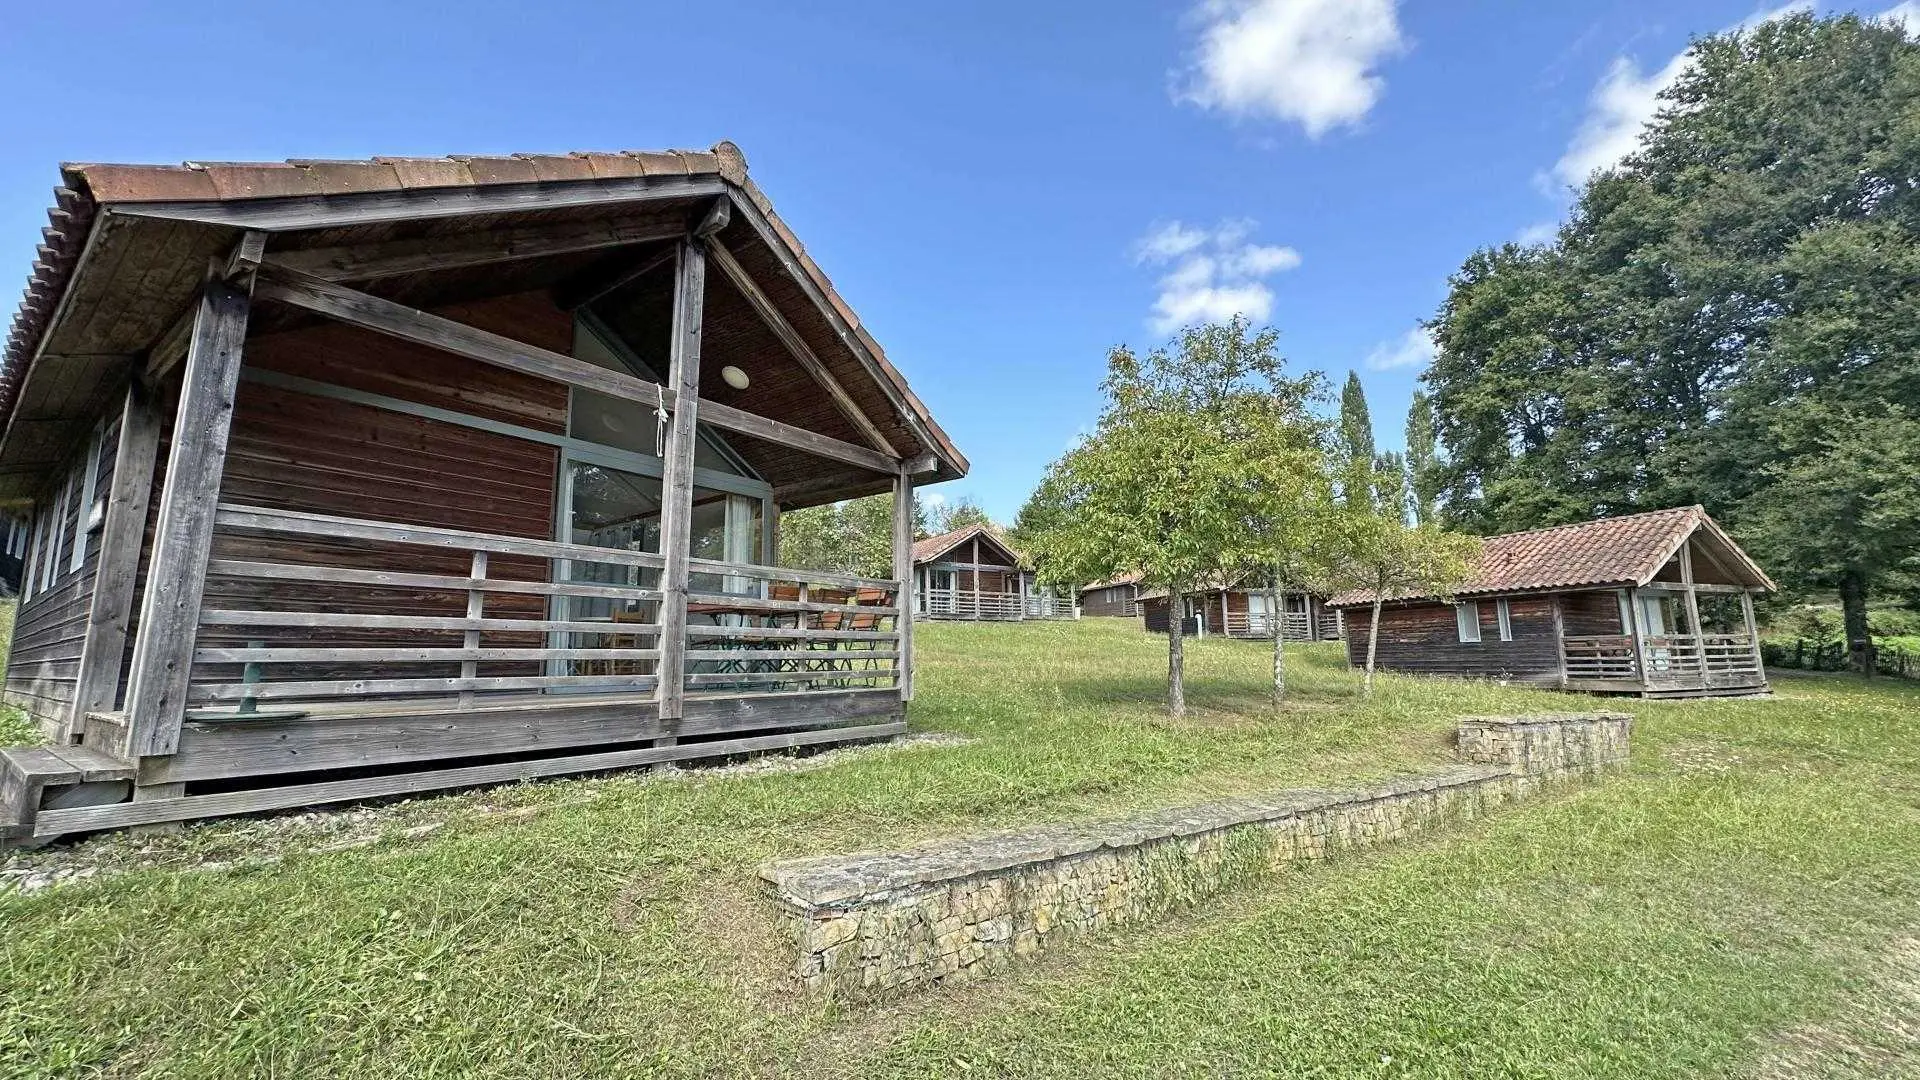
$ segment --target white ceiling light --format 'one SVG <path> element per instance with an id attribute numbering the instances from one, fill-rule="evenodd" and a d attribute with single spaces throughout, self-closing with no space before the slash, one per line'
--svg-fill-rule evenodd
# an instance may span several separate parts
<path id="1" fill-rule="evenodd" d="M 746 390 L 750 384 L 750 379 L 747 373 L 737 366 L 728 365 L 723 367 L 720 373 L 723 380 L 728 386 L 736 390 Z"/>

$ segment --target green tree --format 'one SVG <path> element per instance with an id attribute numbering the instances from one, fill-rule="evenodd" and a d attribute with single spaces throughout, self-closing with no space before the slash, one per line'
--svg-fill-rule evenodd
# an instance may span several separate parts
<path id="1" fill-rule="evenodd" d="M 1123 346 L 1111 351 L 1103 390 L 1106 400 L 1096 428 L 1050 467 L 1039 500 L 1050 524 L 1026 540 L 1036 561 L 1057 578 L 1082 583 L 1139 571 L 1146 586 L 1164 589 L 1172 601 L 1235 577 L 1267 557 L 1256 523 L 1271 521 L 1277 509 L 1279 481 L 1301 464 L 1298 431 L 1276 421 L 1287 402 L 1303 403 L 1315 390 L 1317 378 L 1287 378 L 1271 328 L 1250 334 L 1248 320 L 1238 317 L 1227 324 L 1183 329 L 1172 348 L 1157 349 L 1142 358 Z M 1178 618 L 1168 619 L 1168 706 L 1175 716 L 1185 715 L 1184 646 Z"/>
<path id="2" fill-rule="evenodd" d="M 1339 542 L 1327 571 L 1336 588 L 1365 590 L 1372 598 L 1362 688 L 1362 697 L 1372 697 L 1382 607 L 1386 601 L 1403 596 L 1448 596 L 1470 577 L 1481 544 L 1477 539 L 1426 525 L 1410 526 L 1390 513 L 1348 512 L 1340 516 L 1338 527 Z"/>
<path id="3" fill-rule="evenodd" d="M 1433 327 L 1439 355 L 1427 376 L 1448 461 L 1440 472 L 1448 518 L 1489 532 L 1700 501 L 1719 513 L 1792 591 L 1839 590 L 1850 637 L 1865 640 L 1867 604 L 1874 592 L 1895 587 L 1920 550 L 1908 485 L 1885 482 L 1878 469 L 1898 467 L 1868 441 L 1904 434 L 1920 406 L 1920 173 L 1920 45 L 1896 26 L 1845 15 L 1822 20 L 1802 14 L 1699 40 L 1634 155 L 1586 184 L 1555 244 L 1477 251 L 1458 272 Z"/>
<path id="4" fill-rule="evenodd" d="M 1440 488 L 1440 469 L 1432 404 L 1426 392 L 1416 390 L 1413 395 L 1406 423 L 1405 436 L 1406 445 L 1405 462 L 1413 519 L 1418 524 L 1435 524 Z"/>
<path id="5" fill-rule="evenodd" d="M 938 535 L 977 525 L 998 528 L 988 515 L 971 496 L 962 496 L 955 500 L 928 508 L 926 514 L 928 535 Z"/>
<path id="6" fill-rule="evenodd" d="M 1374 470 L 1377 457 L 1376 444 L 1365 393 L 1357 372 L 1350 370 L 1340 396 L 1335 452 L 1341 482 L 1342 500 L 1350 508 L 1373 497 Z"/>

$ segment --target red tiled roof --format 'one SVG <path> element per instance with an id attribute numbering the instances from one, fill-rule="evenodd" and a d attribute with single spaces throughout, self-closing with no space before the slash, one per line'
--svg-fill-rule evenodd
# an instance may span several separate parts
<path id="1" fill-rule="evenodd" d="M 1475 573 L 1455 594 L 1466 595 L 1644 584 L 1651 581 L 1689 535 L 1702 528 L 1727 550 L 1738 568 L 1750 574 L 1754 585 L 1771 591 L 1773 583 L 1700 506 L 1696 505 L 1489 537 L 1483 543 Z M 1328 603 L 1340 607 L 1372 602 L 1370 590 L 1351 590 L 1335 595 Z M 1414 594 L 1390 599 L 1419 599 Z"/>
<path id="2" fill-rule="evenodd" d="M 1143 578 L 1143 574 L 1139 572 L 1131 572 L 1085 585 L 1079 591 L 1083 593 L 1092 590 L 1122 585 L 1131 585 L 1139 583 Z"/>
<path id="3" fill-rule="evenodd" d="M 733 142 L 723 140 L 706 151 L 672 150 L 490 156 L 454 155 L 439 158 L 385 157 L 343 161 L 294 159 L 283 162 L 187 162 L 179 166 L 63 163 L 63 179 L 29 277 L 26 293 L 0 351 L 0 427 L 12 417 L 28 367 L 70 281 L 99 207 L 113 204 L 169 202 L 212 202 L 315 195 L 347 195 L 515 184 L 584 182 L 663 176 L 718 175 L 752 202 L 797 263 L 938 443 L 940 452 L 963 476 L 969 468 L 965 458 L 932 417 L 885 354 L 748 173 L 745 156 Z"/>
<path id="4" fill-rule="evenodd" d="M 1021 556 L 1008 545 L 1007 541 L 988 526 L 976 524 L 923 539 L 915 542 L 912 549 L 912 558 L 916 564 L 935 560 L 972 538 L 978 536 L 992 543 L 1018 562 Z"/>

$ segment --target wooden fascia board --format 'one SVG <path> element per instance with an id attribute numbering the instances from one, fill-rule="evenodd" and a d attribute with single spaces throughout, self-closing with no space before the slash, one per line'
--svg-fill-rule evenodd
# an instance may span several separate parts
<path id="1" fill-rule="evenodd" d="M 469 215 L 608 205 L 728 193 L 728 184 L 717 175 L 640 177 L 441 188 L 415 188 L 333 195 L 309 195 L 216 201 L 129 203 L 112 204 L 111 212 L 125 216 L 168 219 L 271 232 L 282 232 Z"/>

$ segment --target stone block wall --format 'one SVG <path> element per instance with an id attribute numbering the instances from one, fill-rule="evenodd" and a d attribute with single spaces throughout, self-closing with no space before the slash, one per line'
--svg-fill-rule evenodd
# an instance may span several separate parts
<path id="1" fill-rule="evenodd" d="M 1107 823 L 1040 828 L 969 838 L 907 852 L 862 854 L 776 863 L 762 869 L 799 947 L 795 976 L 810 990 L 848 998 L 870 998 L 939 982 L 976 977 L 1069 939 L 1165 913 L 1258 875 L 1384 842 L 1400 840 L 1448 821 L 1471 819 L 1561 779 L 1588 777 L 1626 760 L 1629 720 L 1620 714 L 1464 719 L 1459 730 L 1459 751 L 1467 763 L 1354 791 L 1289 790 L 1268 796 L 1169 810 Z"/>

